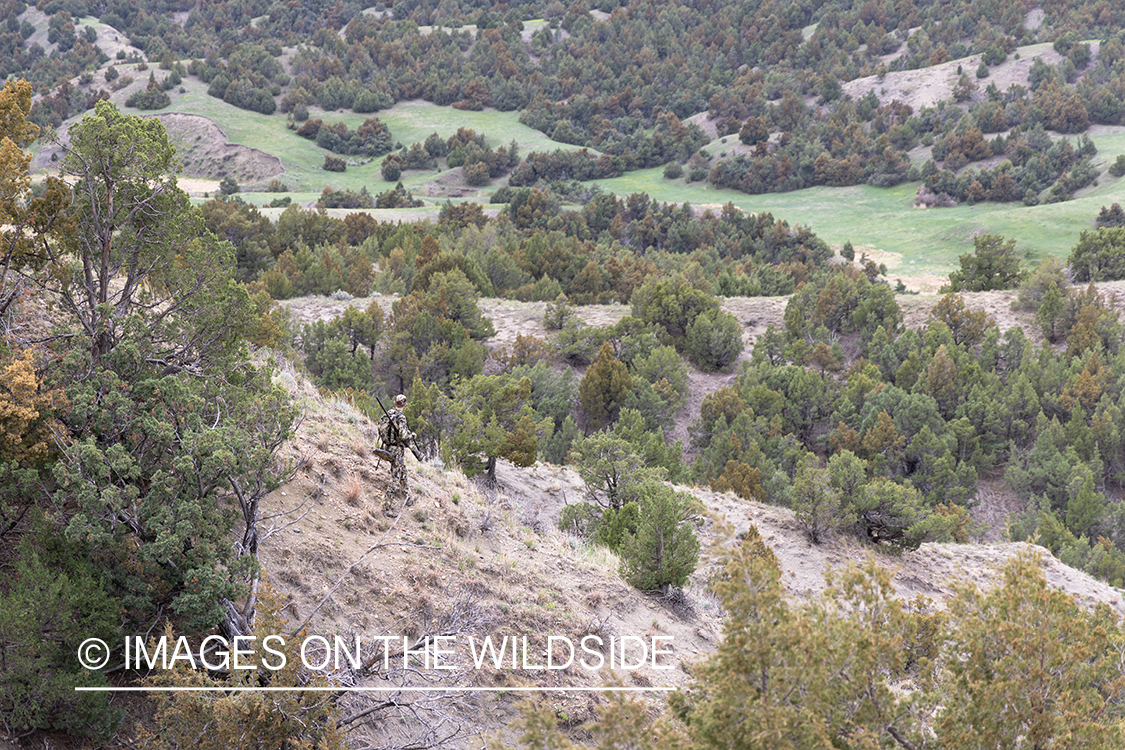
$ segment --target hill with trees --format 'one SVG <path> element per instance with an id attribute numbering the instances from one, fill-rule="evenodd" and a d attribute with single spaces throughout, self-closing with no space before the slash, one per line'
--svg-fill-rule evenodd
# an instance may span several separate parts
<path id="1" fill-rule="evenodd" d="M 1075 740 L 1087 748 L 1121 745 L 1120 598 L 1111 587 L 1125 587 L 1125 338 L 1114 281 L 1125 276 L 1120 205 L 1090 211 L 1066 258 L 1039 259 L 1017 239 L 976 227 L 939 294 L 917 300 L 861 236 L 835 247 L 795 216 L 612 192 L 598 183 L 648 173 L 742 195 L 902 185 L 921 207 L 1009 204 L 1013 211 L 1067 201 L 1102 178 L 1098 146 L 1121 136 L 1123 17 L 1106 3 L 793 3 L 490 4 L 450 2 L 131 4 L 58 0 L 2 5 L 5 85 L 0 95 L 0 432 L 0 633 L 3 730 L 14 737 L 62 733 L 77 742 L 231 746 L 247 730 L 280 746 L 464 747 L 490 709 L 453 688 L 576 687 L 582 673 L 467 669 L 426 698 L 410 691 L 440 681 L 434 639 L 502 632 L 552 659 L 551 631 L 574 638 L 672 634 L 706 657 L 675 653 L 677 694 L 658 712 L 621 701 L 577 701 L 515 717 L 502 700 L 508 743 L 752 746 L 758 736 L 792 747 L 844 744 L 961 747 Z M 288 669 L 88 668 L 76 644 L 164 633 L 192 645 L 314 627 L 345 639 L 375 630 L 405 639 L 350 669 Z M 216 194 L 194 199 L 180 187 L 177 150 L 157 113 L 179 105 L 237 115 L 288 172 L 250 186 L 205 153 Z M 371 424 L 397 392 L 416 435 L 418 504 L 385 517 L 370 511 L 386 470 L 372 467 Z M 961 62 L 947 99 L 909 102 L 849 83 Z M 394 109 L 413 99 L 484 119 L 489 128 L 409 126 Z M 140 700 L 129 715 L 93 687 L 211 687 L 211 697 Z M 1029 541 L 1092 581 L 1079 603 L 1059 591 L 1023 544 Z M 472 193 L 413 216 L 424 174 L 456 177 Z M 916 575 L 980 553 L 1004 567 L 962 585 Z M 994 86 L 991 71 L 1034 49 L 1024 83 Z M 39 155 L 51 167 L 33 183 L 31 153 L 54 127 L 66 137 Z M 234 690 L 317 687 L 272 703 Z M 502 306 L 520 304 L 525 326 L 498 331 Z M 633 686 L 660 687 L 657 655 Z M 392 686 L 386 701 L 334 688 Z M 508 138 L 516 122 L 541 145 Z M 301 314 L 332 299 L 339 314 Z M 710 510 L 739 520 L 726 532 Z"/>

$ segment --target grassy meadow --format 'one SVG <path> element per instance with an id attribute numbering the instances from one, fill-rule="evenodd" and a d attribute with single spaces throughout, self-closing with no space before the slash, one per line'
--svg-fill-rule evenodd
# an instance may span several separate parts
<path id="1" fill-rule="evenodd" d="M 1121 180 L 1103 172 L 1097 186 L 1086 189 L 1072 201 L 1027 207 L 1019 203 L 984 203 L 937 209 L 914 208 L 913 201 L 920 183 L 903 183 L 891 188 L 856 186 L 844 188 L 819 187 L 779 194 L 749 195 L 737 191 L 717 189 L 707 184 L 663 179 L 663 168 L 654 168 L 599 182 L 604 189 L 621 194 L 644 191 L 658 201 L 717 207 L 730 203 L 747 212 L 764 212 L 809 227 L 830 244 L 840 245 L 849 240 L 857 247 L 870 246 L 882 254 L 902 257 L 878 258 L 892 270 L 905 275 L 931 274 L 946 275 L 956 264 L 958 255 L 972 250 L 973 237 L 983 233 L 998 233 L 1014 239 L 1030 260 L 1050 255 L 1067 256 L 1082 230 L 1093 228 L 1094 218 L 1102 206 L 1122 199 Z M 1121 134 L 1095 138 L 1103 171 L 1117 153 L 1125 153 L 1125 128 Z"/>
<path id="2" fill-rule="evenodd" d="M 380 175 L 381 158 L 348 168 L 344 173 L 325 172 L 322 168 L 326 152 L 288 128 L 286 115 L 264 115 L 235 107 L 207 94 L 207 85 L 193 77 L 186 77 L 182 85 L 186 92 L 171 90 L 172 105 L 158 113 L 179 112 L 210 118 L 223 130 L 229 142 L 261 150 L 281 158 L 286 173 L 280 178 L 290 187 L 294 201 L 315 200 L 325 186 L 359 191 L 365 185 L 373 195 L 391 186 Z M 327 123 L 342 122 L 354 130 L 370 117 L 377 117 L 388 126 L 396 142 L 407 146 L 436 132 L 443 137 L 453 136 L 461 126 L 485 135 L 493 148 L 515 141 L 522 152 L 576 148 L 555 142 L 542 133 L 519 123 L 519 112 L 464 111 L 411 100 L 373 114 L 356 114 L 349 111 L 326 112 L 316 107 L 309 107 L 310 118 L 320 118 Z M 111 99 L 122 111 L 137 113 L 123 104 L 133 91 L 147 85 L 148 71 L 136 71 L 133 63 L 117 66 L 121 75 L 131 75 L 137 80 L 132 85 L 112 94 Z M 440 176 L 440 171 L 405 171 L 401 182 L 409 189 L 415 189 Z M 155 70 L 158 80 L 168 74 L 150 65 L 149 70 Z"/>
<path id="3" fill-rule="evenodd" d="M 704 182 L 664 179 L 662 167 L 632 172 L 615 179 L 598 181 L 600 188 L 622 195 L 644 191 L 657 201 L 717 208 L 729 202 L 748 212 L 769 212 L 782 219 L 810 227 L 830 244 L 838 246 L 848 241 L 888 267 L 891 277 L 903 276 L 910 287 L 927 289 L 956 266 L 958 255 L 971 250 L 973 236 L 991 232 L 1015 239 L 1029 261 L 1049 255 L 1067 256 L 1082 230 L 1089 229 L 1101 207 L 1121 199 L 1122 185 L 1105 171 L 1118 154 L 1125 153 L 1125 128 L 1094 127 L 1089 133 L 1098 147 L 1099 182 L 1068 202 L 1027 207 L 1020 203 L 963 205 L 944 209 L 918 209 L 912 204 L 919 183 L 906 183 L 890 188 L 859 186 L 844 188 L 817 187 L 783 194 L 748 195 L 732 190 L 720 190 Z M 325 152 L 287 127 L 287 117 L 279 113 L 269 116 L 239 109 L 208 95 L 204 83 L 188 76 L 181 87 L 170 92 L 173 104 L 163 112 L 182 112 L 210 118 L 222 129 L 231 143 L 258 149 L 279 157 L 285 170 L 280 179 L 287 184 L 294 202 L 314 203 L 325 186 L 357 191 L 365 187 L 374 196 L 392 186 L 380 176 L 381 158 L 350 167 L 343 174 L 322 171 Z M 396 142 L 405 145 L 424 140 L 433 131 L 446 138 L 465 126 L 485 135 L 493 148 L 515 141 L 523 155 L 535 150 L 574 149 L 520 123 L 518 112 L 464 111 L 411 100 L 376 113 L 326 112 L 312 106 L 309 115 L 330 122 L 342 121 L 354 130 L 368 117 L 377 117 L 388 125 Z M 475 191 L 465 188 L 458 170 L 405 171 L 401 179 L 406 188 L 420 193 L 427 186 L 440 185 L 457 200 L 485 201 L 503 182 Z M 412 221 L 435 216 L 444 197 L 422 196 L 430 206 L 420 209 L 379 210 L 373 213 L 389 221 Z M 147 84 L 149 71 L 137 71 L 135 64 L 117 64 L 120 74 L 134 76 L 135 83 L 110 97 L 123 110 L 128 95 Z M 271 193 L 246 193 L 243 198 L 260 206 L 279 196 Z M 718 153 L 738 142 L 734 135 L 708 145 L 710 153 Z M 151 66 L 158 79 L 167 74 Z M 275 216 L 281 209 L 266 209 L 267 215 Z"/>

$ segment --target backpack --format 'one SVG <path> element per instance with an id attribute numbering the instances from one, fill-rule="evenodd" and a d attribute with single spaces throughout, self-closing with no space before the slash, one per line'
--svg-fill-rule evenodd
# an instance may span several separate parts
<path id="1" fill-rule="evenodd" d="M 389 447 L 401 443 L 400 426 L 392 424 L 399 415 L 393 412 L 388 415 L 384 415 L 379 422 L 377 429 L 380 440 L 384 447 Z"/>

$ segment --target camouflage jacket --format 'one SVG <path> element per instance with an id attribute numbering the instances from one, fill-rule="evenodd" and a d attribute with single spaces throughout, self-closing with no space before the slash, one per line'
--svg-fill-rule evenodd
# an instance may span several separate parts
<path id="1" fill-rule="evenodd" d="M 404 414 L 398 408 L 392 408 L 380 418 L 378 425 L 378 431 L 380 439 L 385 446 L 398 446 L 405 447 L 415 438 L 414 434 L 410 431 Z"/>

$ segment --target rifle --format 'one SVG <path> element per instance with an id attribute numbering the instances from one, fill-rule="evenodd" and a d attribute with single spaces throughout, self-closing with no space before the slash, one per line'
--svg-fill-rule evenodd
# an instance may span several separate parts
<path id="1" fill-rule="evenodd" d="M 415 457 L 421 463 L 425 461 L 414 446 L 404 442 L 402 439 L 401 433 L 397 424 L 386 409 L 376 394 L 376 399 L 384 413 L 388 421 L 390 429 L 398 439 L 397 442 L 409 448 Z M 382 456 L 386 458 L 389 460 L 389 456 Z"/>

